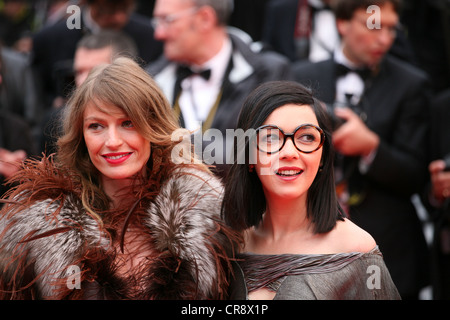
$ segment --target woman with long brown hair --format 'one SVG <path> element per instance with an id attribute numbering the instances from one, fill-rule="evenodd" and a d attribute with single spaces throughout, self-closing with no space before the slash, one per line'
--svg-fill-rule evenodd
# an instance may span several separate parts
<path id="1" fill-rule="evenodd" d="M 234 241 L 232 234 L 220 221 L 221 184 L 204 165 L 184 154 L 173 152 L 179 141 L 173 141 L 172 133 L 179 128 L 168 102 L 153 80 L 137 63 L 127 58 L 118 58 L 111 64 L 97 67 L 71 97 L 63 119 L 63 134 L 58 141 L 58 151 L 54 157 L 28 161 L 14 179 L 19 185 L 9 195 L 0 217 L 0 298 L 16 299 L 217 299 L 226 297 L 229 263 L 227 256 Z"/>

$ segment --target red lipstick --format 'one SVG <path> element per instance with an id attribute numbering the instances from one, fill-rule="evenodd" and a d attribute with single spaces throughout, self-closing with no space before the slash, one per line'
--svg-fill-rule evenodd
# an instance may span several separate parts
<path id="1" fill-rule="evenodd" d="M 122 153 L 110 153 L 102 155 L 108 163 L 113 164 L 120 164 L 126 161 L 132 154 L 131 152 L 124 152 Z"/>

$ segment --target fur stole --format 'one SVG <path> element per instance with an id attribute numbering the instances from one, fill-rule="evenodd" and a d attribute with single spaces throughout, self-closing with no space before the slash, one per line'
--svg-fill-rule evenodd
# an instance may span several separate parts
<path id="1" fill-rule="evenodd" d="M 32 178 L 27 180 L 28 187 L 13 195 L 13 201 L 8 199 L 0 214 L 0 298 L 8 299 L 225 299 L 231 270 L 230 258 L 239 238 L 220 221 L 220 211 L 222 196 L 222 186 L 219 180 L 208 172 L 191 167 L 177 169 L 163 182 L 158 194 L 135 210 L 139 213 L 133 225 L 139 225 L 139 247 L 134 254 L 142 259 L 131 276 L 123 276 L 118 272 L 121 266 L 117 263 L 120 252 L 117 245 L 117 232 L 110 230 L 86 212 L 80 199 L 77 179 L 59 171 L 46 159 L 21 174 Z M 125 246 L 135 243 L 131 233 L 125 233 Z M 29 203 L 28 198 L 37 195 L 40 200 Z M 124 264 L 130 263 L 125 254 Z"/>

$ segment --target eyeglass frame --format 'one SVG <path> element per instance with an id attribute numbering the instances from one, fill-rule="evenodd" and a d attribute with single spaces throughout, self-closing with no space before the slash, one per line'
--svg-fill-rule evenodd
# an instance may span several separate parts
<path id="1" fill-rule="evenodd" d="M 264 152 L 268 154 L 273 154 L 281 151 L 285 145 L 287 138 L 291 138 L 293 144 L 297 150 L 303 153 L 308 154 L 312 153 L 320 149 L 323 145 L 325 141 L 325 135 L 324 131 L 320 127 L 313 124 L 306 123 L 296 127 L 292 133 L 286 133 L 279 127 L 275 125 L 265 125 L 261 126 L 256 129 L 256 136 L 258 136 L 259 131 L 265 128 L 269 127 L 278 129 L 282 133 L 284 137 L 283 142 L 278 150 L 274 151 L 269 151 L 261 150 L 259 146 L 258 139 L 256 139 L 256 146 L 259 151 Z M 303 127 L 313 127 L 319 132 L 321 140 L 318 146 L 314 150 L 310 151 L 304 151 L 298 148 L 295 142 L 294 137 L 297 131 Z"/>
<path id="2" fill-rule="evenodd" d="M 159 26 L 166 26 L 170 25 L 185 16 L 192 15 L 190 14 L 194 14 L 201 8 L 197 7 L 191 7 L 177 12 L 163 16 L 157 17 L 153 17 L 151 20 L 151 24 L 155 29 Z"/>

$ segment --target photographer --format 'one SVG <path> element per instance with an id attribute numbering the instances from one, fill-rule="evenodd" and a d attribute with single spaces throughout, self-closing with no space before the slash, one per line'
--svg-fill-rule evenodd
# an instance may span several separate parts
<path id="1" fill-rule="evenodd" d="M 398 0 L 335 0 L 333 6 L 338 30 L 341 37 L 341 47 L 335 51 L 333 58 L 315 63 L 297 63 L 293 68 L 298 81 L 313 88 L 318 98 L 330 105 L 340 104 L 346 107 L 332 108 L 336 118 L 342 118 L 344 122 L 333 132 L 333 144 L 338 153 L 335 163 L 336 180 L 340 180 L 337 189 L 341 201 L 351 220 L 371 234 L 378 243 L 394 281 L 403 299 L 417 299 L 421 289 L 428 284 L 428 250 L 421 224 L 410 196 L 422 190 L 427 178 L 429 81 L 422 71 L 388 54 L 395 39 L 399 18 L 400 4 Z M 371 6 L 377 8 L 379 14 L 366 10 Z M 372 26 L 375 17 L 379 26 Z"/>
<path id="2" fill-rule="evenodd" d="M 450 146 L 448 142 L 450 138 L 450 130 L 448 124 L 448 120 L 450 116 L 450 89 L 437 96 L 433 101 L 431 111 L 431 138 L 430 142 L 431 148 L 431 161 L 429 165 L 430 179 L 430 183 L 427 187 L 422 199 L 428 210 L 433 221 L 434 229 L 434 236 L 431 255 L 432 259 L 432 271 L 433 299 L 450 299 L 450 190 Z"/>

